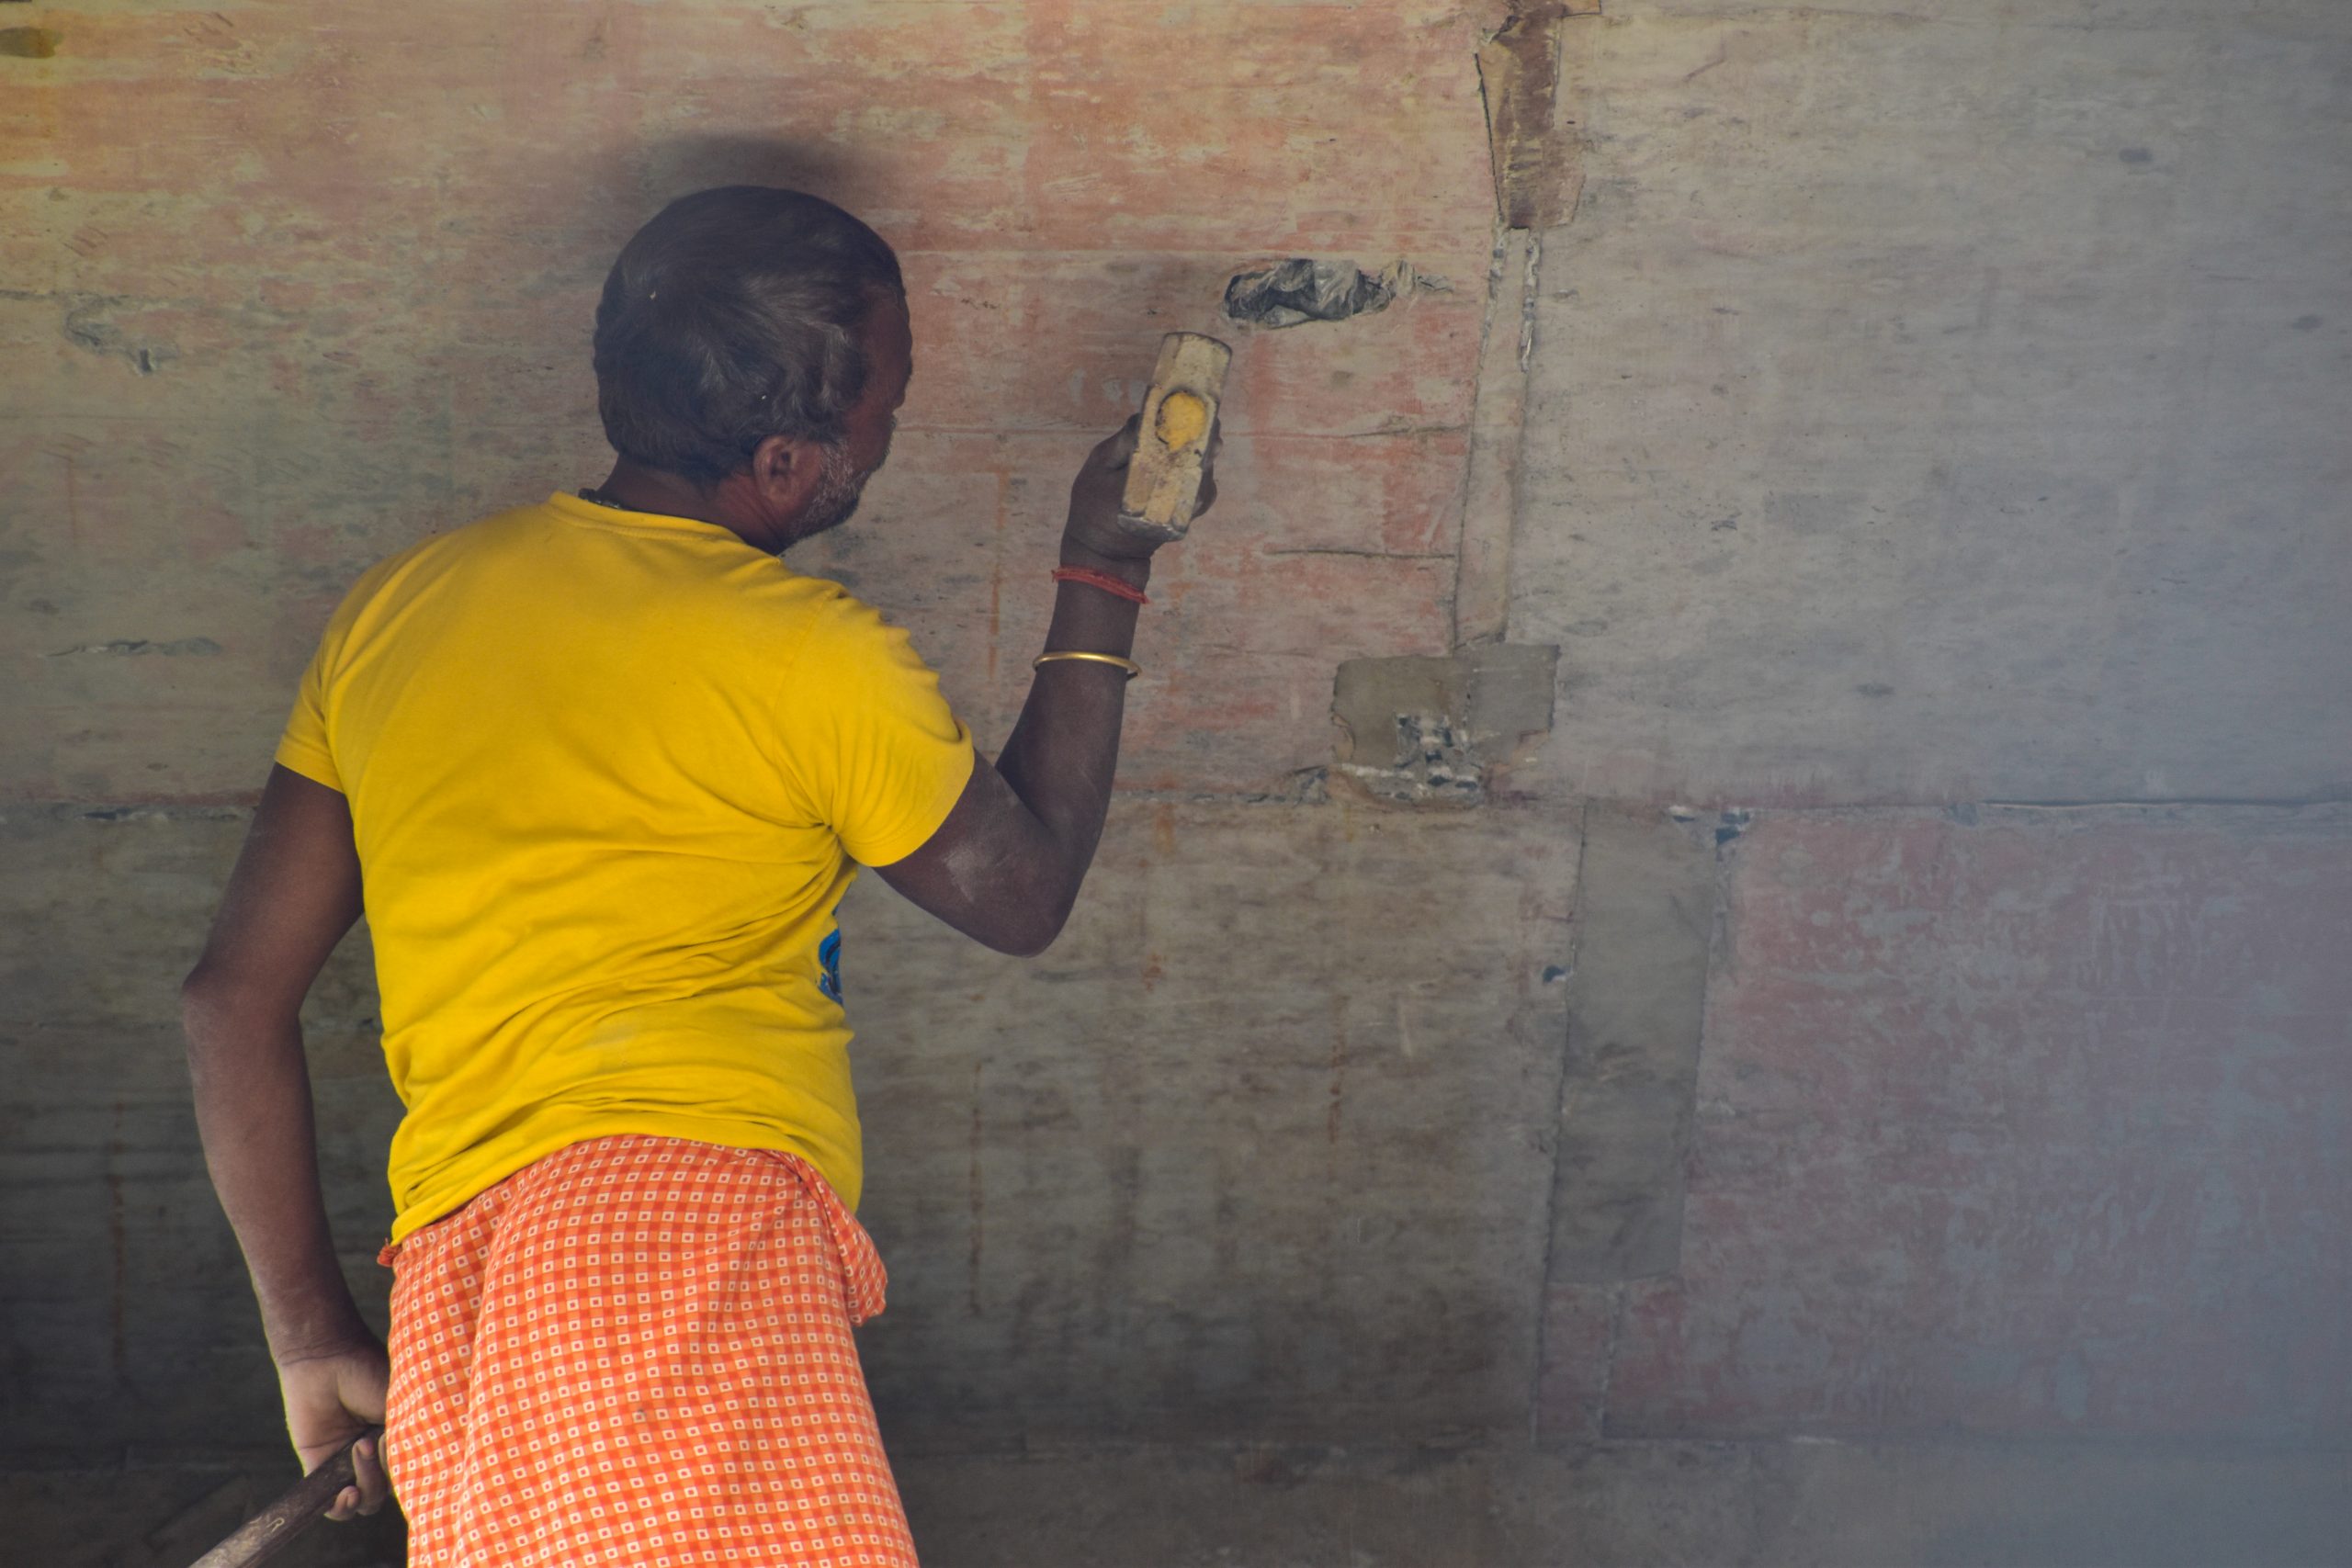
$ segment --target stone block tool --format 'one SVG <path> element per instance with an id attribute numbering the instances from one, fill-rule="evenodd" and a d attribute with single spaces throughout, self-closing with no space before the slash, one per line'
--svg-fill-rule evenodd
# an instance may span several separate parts
<path id="1" fill-rule="evenodd" d="M 1165 335 L 1144 402 L 1136 450 L 1129 465 L 1122 505 L 1124 515 L 1170 540 L 1183 537 L 1196 507 L 1204 463 L 1215 432 L 1218 404 L 1232 350 L 1224 343 L 1204 334 L 1178 332 Z"/>

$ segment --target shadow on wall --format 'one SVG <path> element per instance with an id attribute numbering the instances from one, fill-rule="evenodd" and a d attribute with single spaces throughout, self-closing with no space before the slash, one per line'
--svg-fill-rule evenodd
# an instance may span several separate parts
<path id="1" fill-rule="evenodd" d="M 819 196 L 865 218 L 860 203 L 871 204 L 882 172 L 879 162 L 848 156 L 836 145 L 730 136 L 687 136 L 649 142 L 610 164 L 604 184 L 614 189 L 632 187 L 644 197 L 641 209 L 627 221 L 630 231 L 670 201 L 701 189 L 731 185 L 755 185 L 790 188 Z"/>

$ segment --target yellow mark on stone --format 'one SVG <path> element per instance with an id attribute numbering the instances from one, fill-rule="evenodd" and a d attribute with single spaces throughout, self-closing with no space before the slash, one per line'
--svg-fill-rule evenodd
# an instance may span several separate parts
<path id="1" fill-rule="evenodd" d="M 0 28 L 0 55 L 48 60 L 55 55 L 62 35 L 53 29 L 33 27 Z"/>
<path id="2" fill-rule="evenodd" d="M 1209 422 L 1208 407 L 1204 399 L 1191 392 L 1173 390 L 1164 395 L 1158 412 L 1157 432 L 1163 444 L 1170 449 L 1182 448 L 1199 439 L 1206 431 Z"/>

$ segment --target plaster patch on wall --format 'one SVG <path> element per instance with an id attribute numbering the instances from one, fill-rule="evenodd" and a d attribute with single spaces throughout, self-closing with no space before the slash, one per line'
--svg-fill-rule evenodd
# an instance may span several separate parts
<path id="1" fill-rule="evenodd" d="M 1477 805 L 1487 797 L 1497 770 L 1509 766 L 1525 741 L 1548 733 L 1552 724 L 1555 646 L 1491 644 L 1469 648 L 1450 656 L 1361 659 L 1341 663 L 1336 678 L 1332 713 L 1340 735 L 1333 773 L 1376 798 L 1398 804 Z"/>
<path id="2" fill-rule="evenodd" d="M 1509 19 L 1482 43 L 1476 57 L 1487 113 L 1498 214 L 1505 228 L 1539 231 L 1566 223 L 1573 214 L 1584 180 L 1572 123 L 1562 124 L 1557 109 L 1559 69 L 1564 25 L 1571 17 L 1599 15 L 1599 0 L 1520 0 Z"/>
<path id="3" fill-rule="evenodd" d="M 0 55 L 35 59 L 50 59 L 56 54 L 62 35 L 53 29 L 33 27 L 0 28 Z"/>

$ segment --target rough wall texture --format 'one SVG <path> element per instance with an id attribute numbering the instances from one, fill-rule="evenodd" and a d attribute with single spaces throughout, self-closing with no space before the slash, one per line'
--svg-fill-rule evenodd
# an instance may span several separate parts
<path id="1" fill-rule="evenodd" d="M 1523 1430 L 1536 1347 L 1532 1288 L 1543 1267 L 1576 848 L 1572 819 L 1540 812 L 1408 815 L 1351 807 L 1157 806 L 1125 814 L 1106 846 L 1084 919 L 1041 960 L 1025 965 L 980 953 L 873 884 L 848 910 L 844 964 L 869 1044 L 859 1073 L 873 1170 L 866 1218 L 897 1268 L 889 1325 L 866 1336 L 871 1374 L 899 1440 L 933 1449 L 1101 1438 L 1396 1442 Z"/>
<path id="2" fill-rule="evenodd" d="M 2337 673 L 2352 658 L 2340 420 L 2351 340 L 2351 117 L 2342 87 L 2352 12 L 2330 3 L 2208 6 L 2154 0 L 1788 9 L 1735 0 L 1627 4 L 1573 31 L 1562 68 L 1589 145 L 1584 203 L 1545 249 L 1512 617 L 1515 636 L 1559 643 L 1572 692 L 1544 761 L 1575 791 L 1737 804 L 2303 797 L 2352 791 L 2352 739 Z"/>
<path id="3" fill-rule="evenodd" d="M 910 624 L 984 739 L 1002 734 L 1041 623 L 1060 491 L 1084 446 L 1131 407 L 1159 331 L 1206 327 L 1237 341 L 1220 509 L 1160 573 L 1102 866 L 1063 943 L 1025 966 L 974 952 L 868 885 L 849 904 L 848 976 L 891 1306 L 865 1346 L 926 1555 L 939 1562 L 2307 1562 L 2352 1535 L 2351 997 L 2339 972 L 2352 921 L 2346 516 L 2352 13 L 2325 0 L 2068 0 L 1792 8 L 1733 0 L 1087 6 L 1081 0 L 414 4 L 363 9 L 0 5 L 0 1515 L 40 1562 L 182 1563 L 283 1476 L 270 1376 L 188 1119 L 171 1010 L 310 639 L 359 568 L 424 533 L 599 476 L 584 323 L 609 254 L 667 196 L 730 178 L 802 183 L 868 215 L 906 258 L 920 367 L 895 453 L 856 524 L 800 560 Z M 309 1011 L 337 1235 L 372 1309 L 389 1129 L 364 940 L 351 942 Z M 1294 254 L 1442 276 L 1377 314 L 1272 332 L 1219 321 L 1230 275 Z M 383 1528 L 321 1545 L 318 1562 L 396 1553 Z M 2077 812 L 1994 802 L 2155 802 Z"/>
<path id="4" fill-rule="evenodd" d="M 1766 816 L 1722 852 L 1723 931 L 1714 956 L 1678 1255 L 1670 1267 L 1627 1270 L 1603 1332 L 1564 1320 L 1547 1340 L 1548 1371 L 1572 1393 L 1604 1384 L 1606 1400 L 1547 1403 L 1546 1429 L 1643 1436 L 2093 1435 L 2352 1446 L 2352 1258 L 2341 1239 L 2352 1229 L 2352 985 L 2340 958 L 2352 936 L 2352 840 L 2340 807 L 2301 811 L 1882 813 Z"/>

